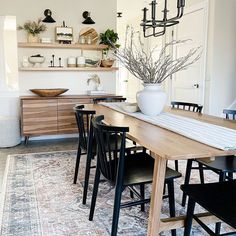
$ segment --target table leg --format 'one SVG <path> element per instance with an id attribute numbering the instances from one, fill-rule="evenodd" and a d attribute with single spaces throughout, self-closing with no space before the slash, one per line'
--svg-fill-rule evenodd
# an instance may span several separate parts
<path id="1" fill-rule="evenodd" d="M 152 192 L 151 200 L 149 217 L 148 226 L 148 231 L 147 235 L 150 236 L 156 236 L 160 233 L 161 213 L 162 201 L 163 193 L 165 178 L 166 166 L 167 160 L 155 154 L 152 154 L 153 158 L 155 158 L 155 162 L 153 175 Z"/>

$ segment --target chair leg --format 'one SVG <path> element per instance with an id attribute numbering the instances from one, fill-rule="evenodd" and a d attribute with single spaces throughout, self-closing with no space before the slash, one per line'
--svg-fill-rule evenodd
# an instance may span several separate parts
<path id="1" fill-rule="evenodd" d="M 186 219 L 185 222 L 184 236 L 190 236 L 192 224 L 193 217 L 195 205 L 195 201 L 194 203 L 193 199 L 189 198 L 187 213 Z"/>
<path id="2" fill-rule="evenodd" d="M 168 190 L 169 206 L 170 217 L 175 217 L 175 202 L 174 187 L 174 181 L 172 180 L 170 181 L 168 181 L 167 184 Z M 174 229 L 175 230 L 171 230 L 171 234 L 172 236 L 176 236 L 176 230 Z"/>
<path id="3" fill-rule="evenodd" d="M 175 170 L 178 171 L 179 171 L 178 164 L 178 160 L 175 160 Z"/>
<path id="4" fill-rule="evenodd" d="M 204 174 L 203 165 L 200 163 L 198 163 L 199 167 L 199 171 L 200 179 L 201 184 L 204 184 Z"/>
<path id="5" fill-rule="evenodd" d="M 130 189 L 130 196 L 133 200 L 134 196 L 134 195 L 132 191 Z"/>
<path id="6" fill-rule="evenodd" d="M 111 236 L 115 236 L 117 235 L 118 227 L 119 217 L 121 201 L 121 197 L 123 190 L 122 186 L 123 185 L 119 184 L 117 186 L 116 184 L 115 195 L 114 205 L 113 212 L 113 216 L 112 223 Z"/>
<path id="7" fill-rule="evenodd" d="M 144 184 L 140 184 L 140 194 L 143 199 L 145 199 L 145 185 Z M 145 210 L 145 204 L 143 204 L 145 203 L 141 204 L 141 211 L 144 212 Z"/>
<path id="8" fill-rule="evenodd" d="M 188 160 L 187 161 L 186 171 L 184 184 L 189 184 L 190 180 L 192 165 L 193 160 L 190 159 Z M 183 208 L 186 204 L 186 199 L 187 197 L 185 193 L 183 191 L 182 204 Z"/>
<path id="9" fill-rule="evenodd" d="M 78 147 L 76 161 L 75 171 L 74 176 L 74 182 L 72 183 L 76 184 L 77 182 L 78 173 L 80 161 L 81 155 L 81 148 L 80 143 L 79 141 Z"/>
<path id="10" fill-rule="evenodd" d="M 96 201 L 98 190 L 100 179 L 100 173 L 101 175 L 100 168 L 98 162 L 97 163 L 97 164 L 95 176 L 93 191 L 91 205 L 90 209 L 89 220 L 92 221 L 93 219 L 94 213 L 96 202 Z"/>
<path id="11" fill-rule="evenodd" d="M 229 180 L 233 180 L 233 173 L 232 172 L 228 172 L 228 176 Z"/>
<path id="12" fill-rule="evenodd" d="M 215 233 L 217 236 L 220 235 L 221 226 L 221 222 L 217 222 L 215 226 Z"/>
<path id="13" fill-rule="evenodd" d="M 224 172 L 220 172 L 219 175 L 219 182 L 224 182 L 226 178 L 226 173 Z"/>
<path id="14" fill-rule="evenodd" d="M 90 170 L 91 166 L 91 160 L 93 155 L 92 154 L 88 154 L 87 157 L 86 165 L 85 176 L 84 188 L 83 193 L 83 200 L 82 202 L 85 206 L 86 202 L 88 189 L 89 183 Z"/>

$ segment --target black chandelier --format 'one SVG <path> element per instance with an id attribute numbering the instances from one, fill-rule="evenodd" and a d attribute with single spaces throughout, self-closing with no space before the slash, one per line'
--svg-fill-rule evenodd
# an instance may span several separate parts
<path id="1" fill-rule="evenodd" d="M 165 34 L 167 26 L 168 27 L 173 26 L 179 23 L 178 19 L 179 19 L 183 16 L 185 4 L 185 0 L 177 0 L 177 14 L 176 16 L 169 19 L 168 18 L 168 14 L 169 10 L 167 8 L 167 0 L 164 0 L 164 8 L 162 12 L 163 12 L 163 19 L 159 21 L 156 17 L 156 12 L 157 0 L 153 0 L 150 5 L 151 5 L 151 18 L 149 21 L 147 18 L 147 13 L 148 9 L 145 7 L 143 10 L 143 19 L 141 24 L 139 25 L 143 27 L 143 29 L 144 37 L 148 37 L 152 36 L 157 37 Z"/>

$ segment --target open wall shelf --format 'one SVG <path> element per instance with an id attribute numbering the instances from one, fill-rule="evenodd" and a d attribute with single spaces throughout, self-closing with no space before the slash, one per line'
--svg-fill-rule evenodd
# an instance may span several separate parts
<path id="1" fill-rule="evenodd" d="M 67 49 L 73 49 L 90 50 L 102 50 L 107 48 L 107 45 L 106 45 L 98 44 L 100 45 L 94 44 L 90 44 L 92 45 L 86 44 L 68 44 L 50 43 L 35 43 L 19 42 L 18 45 L 19 48 L 50 48 Z"/>
<path id="2" fill-rule="evenodd" d="M 108 72 L 117 71 L 118 69 L 118 67 L 112 67 L 108 68 L 102 67 L 80 67 L 82 68 L 75 67 L 77 68 L 69 67 L 51 67 L 43 67 L 35 68 L 37 67 L 34 67 L 30 68 L 19 68 L 19 71 L 47 71 L 51 72 L 56 71 L 95 71 L 100 72 L 98 71 L 104 72 Z"/>

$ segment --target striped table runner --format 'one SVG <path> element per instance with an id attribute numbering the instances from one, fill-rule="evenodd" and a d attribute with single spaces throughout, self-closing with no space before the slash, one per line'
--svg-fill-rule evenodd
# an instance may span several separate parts
<path id="1" fill-rule="evenodd" d="M 208 145 L 222 150 L 236 150 L 236 130 L 231 129 L 211 124 L 203 122 L 193 119 L 167 113 L 163 113 L 157 116 L 151 117 L 144 114 L 140 112 L 130 113 L 126 112 L 121 108 L 124 103 L 114 103 L 99 103 L 104 106 L 108 107 L 120 112 L 139 119 L 147 122 L 161 127 L 182 135 L 189 138 Z"/>

